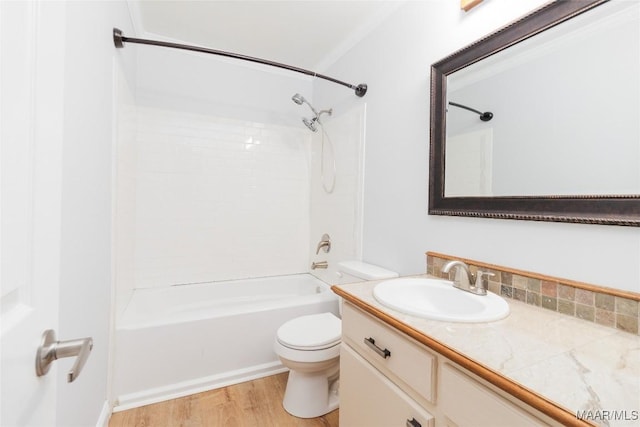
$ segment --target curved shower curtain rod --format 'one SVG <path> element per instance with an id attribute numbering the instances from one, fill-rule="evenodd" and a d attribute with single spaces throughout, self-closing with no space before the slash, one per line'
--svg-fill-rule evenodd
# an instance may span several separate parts
<path id="1" fill-rule="evenodd" d="M 366 93 L 368 88 L 366 84 L 353 85 L 312 71 L 284 64 L 263 59 L 234 53 L 201 47 L 162 41 L 153 40 L 129 37 L 125 37 L 120 29 L 113 27 L 113 37 L 115 48 L 123 48 L 125 42 L 158 46 L 192 51 L 217 55 L 258 63 L 285 69 L 330 81 L 347 87 L 354 90 L 357 97 L 363 97 Z"/>
<path id="2" fill-rule="evenodd" d="M 493 113 L 491 112 L 482 112 L 472 108 L 465 105 L 450 101 L 448 104 L 457 107 L 471 111 L 476 113 L 480 115 L 479 116 L 480 120 L 485 121 L 490 121 L 493 117 Z"/>

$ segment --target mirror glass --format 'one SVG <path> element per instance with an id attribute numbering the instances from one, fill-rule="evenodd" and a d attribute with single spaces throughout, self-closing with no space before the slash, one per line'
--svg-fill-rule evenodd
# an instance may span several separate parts
<path id="1" fill-rule="evenodd" d="M 444 197 L 457 197 L 596 195 L 640 195 L 640 3 L 611 1 L 481 60 L 447 75 L 445 101 L 446 141 L 444 175 Z M 483 120 L 479 113 L 493 113 L 489 120 Z"/>
<path id="2" fill-rule="evenodd" d="M 431 65 L 429 192 L 428 214 L 443 215 L 636 226 L 640 226 L 640 1 L 579 0 L 575 1 L 552 1 L 512 23 Z"/>

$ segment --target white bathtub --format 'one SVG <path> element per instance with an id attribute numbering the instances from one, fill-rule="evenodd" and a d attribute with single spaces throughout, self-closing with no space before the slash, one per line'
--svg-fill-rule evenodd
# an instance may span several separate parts
<path id="1" fill-rule="evenodd" d="M 115 362 L 113 385 L 117 411 L 245 381 L 285 371 L 272 349 L 278 327 L 287 320 L 301 315 L 328 312 L 338 315 L 338 298 L 331 291 L 328 285 L 308 273 L 284 276 L 136 290 L 116 327 Z"/>

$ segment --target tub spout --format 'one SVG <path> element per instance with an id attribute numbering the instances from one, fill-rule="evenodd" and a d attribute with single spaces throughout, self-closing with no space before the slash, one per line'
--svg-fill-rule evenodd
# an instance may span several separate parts
<path id="1" fill-rule="evenodd" d="M 312 270 L 319 269 L 327 269 L 328 267 L 328 262 L 326 261 L 321 261 L 319 262 L 312 262 L 311 267 Z"/>

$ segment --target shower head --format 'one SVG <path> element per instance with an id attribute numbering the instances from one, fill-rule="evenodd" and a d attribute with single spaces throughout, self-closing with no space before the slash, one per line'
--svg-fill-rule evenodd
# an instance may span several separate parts
<path id="1" fill-rule="evenodd" d="M 313 106 L 301 95 L 297 93 L 292 96 L 292 101 L 301 106 L 303 103 L 307 104 L 314 114 L 314 117 L 310 119 L 306 118 L 303 118 L 302 121 L 308 129 L 316 133 L 318 129 L 317 126 L 318 124 L 322 124 L 320 120 L 321 115 L 324 114 L 332 115 L 332 109 L 324 110 L 317 112 Z"/>
<path id="2" fill-rule="evenodd" d="M 322 125 L 320 118 L 322 114 L 326 114 L 331 115 L 332 113 L 332 109 L 328 109 L 330 110 L 321 110 L 315 117 L 311 119 L 303 118 L 302 120 L 305 125 L 309 129 L 314 132 L 317 132 L 317 126 L 318 124 Z"/>
<path id="3" fill-rule="evenodd" d="M 306 118 L 303 118 L 302 121 L 308 129 L 309 129 L 313 132 L 317 132 L 317 122 L 318 118 L 316 117 L 310 120 Z"/>
<path id="4" fill-rule="evenodd" d="M 297 93 L 291 97 L 292 101 L 296 103 L 298 105 L 302 105 L 303 103 L 307 104 L 314 114 L 315 116 L 319 116 L 317 112 L 314 108 L 303 96 L 298 93 Z"/>
<path id="5" fill-rule="evenodd" d="M 298 93 L 294 94 L 291 99 L 297 104 L 301 106 L 303 102 L 306 102 L 305 98 L 301 95 Z"/>

